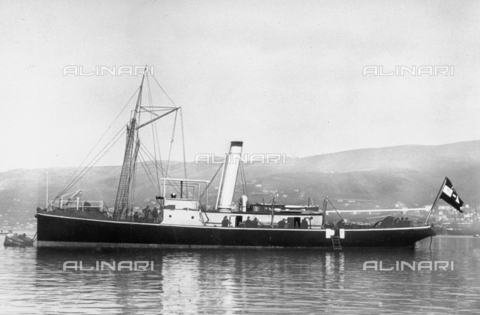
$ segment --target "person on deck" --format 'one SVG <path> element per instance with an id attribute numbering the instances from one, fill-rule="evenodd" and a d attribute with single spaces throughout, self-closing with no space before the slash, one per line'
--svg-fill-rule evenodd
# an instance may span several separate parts
<path id="1" fill-rule="evenodd" d="M 222 221 L 222 227 L 228 227 L 230 223 L 230 222 L 227 217 L 226 215 Z"/>
<path id="2" fill-rule="evenodd" d="M 139 216 L 138 212 L 135 212 L 133 218 L 134 222 L 138 222 L 139 220 Z"/>
<path id="3" fill-rule="evenodd" d="M 252 222 L 252 226 L 253 228 L 257 228 L 258 226 L 258 222 L 259 224 L 258 218 L 257 220 L 256 216 Z"/>
<path id="4" fill-rule="evenodd" d="M 249 228 L 252 227 L 252 221 L 251 221 L 249 216 L 248 216 L 246 221 L 245 222 L 245 227 Z"/>
<path id="5" fill-rule="evenodd" d="M 148 205 L 147 204 L 146 209 L 145 207 L 142 211 L 144 215 L 143 218 L 144 216 L 144 222 L 147 222 L 148 214 L 148 213 L 150 210 Z"/>
<path id="6" fill-rule="evenodd" d="M 153 221 L 154 223 L 158 223 L 158 217 L 159 213 L 156 207 L 154 207 L 154 209 L 152 213 Z"/>
<path id="7" fill-rule="evenodd" d="M 393 221 L 393 227 L 399 227 L 400 225 L 400 218 L 396 217 Z"/>
<path id="8" fill-rule="evenodd" d="M 278 228 L 285 228 L 286 223 L 286 219 L 283 219 L 279 221 L 278 224 Z"/>
<path id="9" fill-rule="evenodd" d="M 159 210 L 159 214 L 158 223 L 162 223 L 164 217 L 164 213 L 163 206 L 161 206 Z"/>
<path id="10" fill-rule="evenodd" d="M 309 228 L 309 224 L 306 217 L 304 217 L 301 222 L 301 229 L 307 229 Z"/>
<path id="11" fill-rule="evenodd" d="M 146 222 L 145 219 L 145 214 L 142 212 L 138 212 L 139 218 L 138 217 L 138 222 Z"/>

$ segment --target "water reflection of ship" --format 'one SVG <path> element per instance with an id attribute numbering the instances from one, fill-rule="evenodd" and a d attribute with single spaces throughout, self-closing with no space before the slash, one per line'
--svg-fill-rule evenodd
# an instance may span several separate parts
<path id="1" fill-rule="evenodd" d="M 163 313 L 164 301 L 162 297 L 164 293 L 163 261 L 166 254 L 161 252 L 144 249 L 128 250 L 116 250 L 104 249 L 100 251 L 95 249 L 71 250 L 64 248 L 52 248 L 38 247 L 36 251 L 36 258 L 34 284 L 37 292 L 42 292 L 42 296 L 37 298 L 36 302 L 42 303 L 42 313 L 57 313 L 59 308 L 69 309 L 72 314 L 76 310 L 95 309 L 97 314 L 103 310 L 108 314 L 114 313 L 121 314 L 137 314 L 143 310 L 150 310 L 155 305 L 156 314 Z M 68 268 L 64 270 L 63 265 L 67 262 L 82 262 L 83 269 L 88 269 L 96 266 L 97 260 L 110 263 L 125 261 L 154 261 L 154 270 L 140 271 L 99 269 L 101 270 L 84 270 Z M 65 294 L 65 292 L 75 292 L 75 294 Z"/>
<path id="2" fill-rule="evenodd" d="M 16 290 L 5 290 L 6 302 L 9 297 L 18 305 L 31 305 L 44 314 L 51 314 L 68 309 L 70 313 L 100 313 L 103 309 L 106 313 L 131 314 L 200 314 L 238 313 L 261 314 L 301 313 L 306 314 L 331 313 L 375 313 L 382 301 L 382 313 L 431 312 L 432 304 L 452 314 L 459 309 L 473 310 L 480 308 L 475 293 L 470 291 L 479 281 L 477 270 L 480 252 L 475 238 L 433 238 L 432 250 L 429 250 L 429 240 L 424 240 L 416 250 L 382 249 L 375 250 L 329 251 L 289 249 L 261 251 L 255 249 L 245 250 L 119 250 L 76 250 L 41 248 L 28 252 L 38 258 L 30 261 L 23 254 L 20 260 L 10 260 L 12 266 L 3 277 L 12 276 L 19 266 L 23 266 L 21 274 L 25 281 L 13 282 Z M 94 261 L 99 260 L 135 260 L 155 260 L 155 270 L 151 272 L 87 272 L 61 271 L 61 264 L 66 260 Z M 405 271 L 363 271 L 362 266 L 370 260 L 383 261 L 383 268 L 395 267 L 395 261 L 418 262 L 428 260 L 455 261 L 455 269 L 447 272 Z M 25 298 L 21 303 L 17 303 L 19 294 L 28 297 L 35 293 L 35 299 Z M 29 313 L 28 308 L 23 308 L 21 313 Z M 445 290 L 445 283 L 449 283 L 449 290 Z M 467 256 L 472 259 L 458 259 Z"/>

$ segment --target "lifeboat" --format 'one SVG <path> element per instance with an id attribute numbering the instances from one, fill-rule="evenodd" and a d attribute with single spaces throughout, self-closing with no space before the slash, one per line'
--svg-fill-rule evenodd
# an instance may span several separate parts
<path id="1" fill-rule="evenodd" d="M 33 238 L 28 237 L 24 234 L 11 233 L 6 235 L 5 238 L 4 242 L 4 246 L 9 247 L 24 247 L 33 246 L 34 240 Z"/>

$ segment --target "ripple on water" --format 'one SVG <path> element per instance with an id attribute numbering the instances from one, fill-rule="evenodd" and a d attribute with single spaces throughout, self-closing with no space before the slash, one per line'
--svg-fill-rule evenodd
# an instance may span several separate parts
<path id="1" fill-rule="evenodd" d="M 420 246 L 414 250 L 369 250 L 336 252 L 315 250 L 104 250 L 59 250 L 28 248 L 0 248 L 0 310 L 6 314 L 194 314 L 205 313 L 209 314 L 266 313 L 272 314 L 313 313 L 343 313 L 380 314 L 392 312 L 400 314 L 420 313 L 429 314 L 454 313 L 473 313 L 480 308 L 480 276 L 477 269 L 480 264 L 480 242 L 471 238 L 435 238 L 430 252 L 427 246 Z M 396 261 L 446 260 L 455 262 L 455 269 L 447 271 L 363 271 L 363 263 L 370 260 L 382 261 L 385 266 L 395 266 Z M 62 270 L 63 262 L 68 261 L 82 261 L 85 265 L 94 266 L 96 261 L 148 260 L 154 262 L 155 270 L 143 271 L 84 271 Z"/>

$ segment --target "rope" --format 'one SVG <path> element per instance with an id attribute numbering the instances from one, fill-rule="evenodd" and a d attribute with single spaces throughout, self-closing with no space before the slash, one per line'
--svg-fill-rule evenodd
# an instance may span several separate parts
<path id="1" fill-rule="evenodd" d="M 151 123 L 153 137 L 154 153 L 155 161 L 157 161 L 157 146 L 156 146 L 158 135 L 157 137 L 157 133 L 156 124 Z M 149 80 L 149 76 L 147 74 L 147 82 L 149 93 L 149 103 L 153 110 L 153 102 L 151 92 L 150 84 Z M 156 177 L 158 185 L 159 188 L 160 186 L 160 179 L 158 175 L 158 169 L 157 164 L 155 164 L 156 168 Z M 153 121 L 154 117 L 155 119 L 153 111 L 154 110 L 150 111 L 150 116 Z M 161 164 L 161 157 L 160 148 L 158 148 L 158 152 L 160 161 Z"/>
<path id="2" fill-rule="evenodd" d="M 89 164 L 83 168 L 81 172 L 76 175 L 74 179 L 69 179 L 71 180 L 57 195 L 54 199 L 55 200 L 65 193 L 67 191 L 72 187 L 91 169 L 118 141 L 121 137 L 120 138 L 121 133 L 122 135 L 123 127 L 107 144 L 94 158 Z M 74 176 L 72 174 L 71 178 Z"/>
<path id="3" fill-rule="evenodd" d="M 147 150 L 142 147 L 141 148 L 144 152 L 145 154 L 151 158 L 151 153 Z M 173 184 L 177 187 L 175 189 L 178 194 L 180 192 L 180 188 L 178 184 L 179 183 L 175 183 Z M 162 169 L 164 177 L 168 177 L 168 173 L 163 170 Z"/>
<path id="4" fill-rule="evenodd" d="M 177 106 L 177 105 L 160 84 L 153 74 L 150 74 L 154 81 L 169 100 L 176 108 L 180 108 L 180 114 L 182 133 L 183 156 L 184 164 L 185 179 L 187 179 L 187 172 L 186 155 L 185 144 L 184 133 L 183 112 L 181 111 L 181 107 Z M 177 118 L 177 112 L 176 111 L 175 115 L 174 126 L 172 132 L 172 138 L 170 143 L 169 156 L 167 161 L 167 165 L 166 172 L 162 167 L 162 172 L 164 173 L 164 177 L 168 176 L 170 160 L 171 152 L 174 140 Z M 149 80 L 147 75 L 147 82 L 149 85 Z M 162 165 L 160 160 L 160 166 Z M 152 108 L 154 107 L 152 103 Z M 157 163 L 154 164 L 157 165 Z"/>
<path id="5" fill-rule="evenodd" d="M 141 149 L 150 159 L 151 160 L 152 160 L 155 165 L 156 169 L 158 169 L 158 161 L 157 161 L 153 159 L 153 155 L 147 149 L 143 147 L 141 147 Z M 163 177 L 167 177 L 167 172 L 163 169 L 161 165 L 159 166 Z"/>
<path id="6" fill-rule="evenodd" d="M 163 92 L 175 107 L 178 107 L 175 103 L 169 96 L 163 88 L 158 82 L 153 74 L 150 76 L 152 76 L 157 84 Z"/>
<path id="7" fill-rule="evenodd" d="M 55 197 L 55 199 L 59 197 L 65 193 L 67 191 L 81 179 L 108 151 L 121 137 L 119 136 L 123 133 L 121 133 L 121 129 L 114 137 L 94 158 L 83 170 L 69 183 L 71 184 L 66 185 L 62 191 Z"/>
<path id="8" fill-rule="evenodd" d="M 82 167 L 85 162 L 92 154 L 99 144 L 115 123 L 135 96 L 138 95 L 141 87 L 139 87 L 124 106 L 120 112 L 115 118 L 111 124 L 83 160 L 79 167 L 72 174 L 66 184 L 57 195 L 54 200 L 56 200 L 70 189 L 88 172 L 95 166 L 98 162 L 120 139 L 125 127 L 119 130 L 115 136 L 100 150 L 86 166 Z M 139 149 L 148 157 L 153 158 L 154 164 L 156 171 L 156 176 L 152 173 L 141 152 L 137 150 L 142 160 L 142 166 L 154 187 L 160 191 L 161 185 L 160 183 L 159 170 L 164 177 L 168 177 L 171 153 L 173 145 L 177 120 L 177 112 L 176 112 L 170 145 L 167 169 L 163 169 L 161 157 L 160 146 L 157 150 L 158 131 L 152 123 L 152 128 L 154 147 L 154 152 L 153 156 L 149 151 L 140 146 Z M 184 135 L 183 113 L 180 112 L 181 125 L 182 131 L 183 154 L 185 175 L 185 180 L 187 177 L 187 168 Z M 151 119 L 155 119 L 153 111 L 155 107 L 153 103 L 151 89 L 148 75 L 147 74 L 148 98 L 151 110 L 144 109 L 150 113 Z M 135 162 L 131 167 L 131 171 L 130 175 L 132 180 L 132 186 L 131 194 L 135 192 L 136 188 L 136 179 L 135 172 L 137 167 Z M 151 75 L 158 86 L 176 108 L 179 108 L 166 92 L 153 75 Z M 179 186 L 176 182 L 173 186 L 178 193 Z M 187 192 L 188 196 L 188 185 L 185 185 Z M 157 152 L 160 160 L 157 159 Z M 134 197 L 131 195 L 131 201 Z M 138 121 L 140 124 L 140 117 Z"/>
<path id="9" fill-rule="evenodd" d="M 180 108 L 180 114 L 182 133 L 183 156 L 184 169 L 185 175 L 185 179 L 187 179 L 187 173 L 186 154 L 184 134 L 183 112 L 181 111 L 181 107 L 177 106 L 176 104 L 160 84 L 153 74 L 150 74 L 154 81 L 169 100 L 176 108 Z M 174 127 L 172 131 L 172 138 L 170 143 L 169 156 L 167 162 L 167 166 L 166 170 L 163 169 L 160 160 L 160 166 L 162 170 L 164 177 L 168 176 L 170 161 L 171 152 L 174 140 L 176 126 L 177 118 L 177 111 L 175 114 Z M 147 75 L 147 83 L 150 90 L 149 80 Z M 176 184 L 177 188 L 175 188 L 178 194 L 178 184 Z M 155 163 L 156 167 L 158 164 L 156 161 Z M 189 187 L 186 185 L 186 190 Z M 153 109 L 153 104 L 151 104 Z M 187 191 L 188 196 L 188 190 Z"/>
<path id="10" fill-rule="evenodd" d="M 154 177 L 152 173 L 148 167 L 147 166 L 145 160 L 142 155 L 140 152 L 139 158 L 140 156 L 141 164 L 147 176 L 154 187 L 156 185 Z M 156 186 L 157 190 L 161 190 L 159 189 L 161 188 L 157 187 Z"/>
<path id="11" fill-rule="evenodd" d="M 169 150 L 167 162 L 167 166 L 166 170 L 168 173 L 170 163 L 171 153 L 175 136 L 175 132 L 176 126 L 177 116 L 178 112 L 176 110 L 175 113 L 174 125 L 172 129 L 172 137 L 171 137 Z"/>
<path id="12" fill-rule="evenodd" d="M 206 187 L 203 193 L 202 193 L 198 199 L 200 200 L 208 189 L 213 182 L 213 181 L 224 164 L 225 163 L 222 163 L 212 178 L 212 179 L 208 185 Z"/>
<path id="13" fill-rule="evenodd" d="M 341 220 L 345 220 L 343 218 L 337 210 L 333 205 L 329 199 L 327 197 L 326 199 L 330 204 L 335 211 L 341 219 Z"/>
<path id="14" fill-rule="evenodd" d="M 137 88 L 137 89 L 126 104 L 124 106 L 120 112 L 115 118 L 111 124 L 107 129 L 105 132 L 96 143 L 80 164 L 75 171 L 67 181 L 67 183 L 61 191 L 63 191 L 54 198 L 56 199 L 57 198 L 66 192 L 69 188 L 67 190 L 66 188 L 69 184 L 74 177 L 75 179 L 76 174 L 81 168 L 83 164 L 94 150 L 110 129 L 120 116 L 131 101 L 135 96 L 139 90 L 139 88 Z"/>
<path id="15" fill-rule="evenodd" d="M 243 186 L 244 195 L 248 195 L 247 189 L 246 178 L 243 164 L 240 160 L 241 176 L 241 178 Z"/>
<path id="16" fill-rule="evenodd" d="M 180 110 L 180 116 L 181 122 L 182 138 L 183 152 L 184 166 L 185 178 L 189 178 L 187 176 L 187 172 L 186 155 L 185 143 L 184 134 L 184 130 L 183 115 L 183 111 L 181 107 Z"/>

